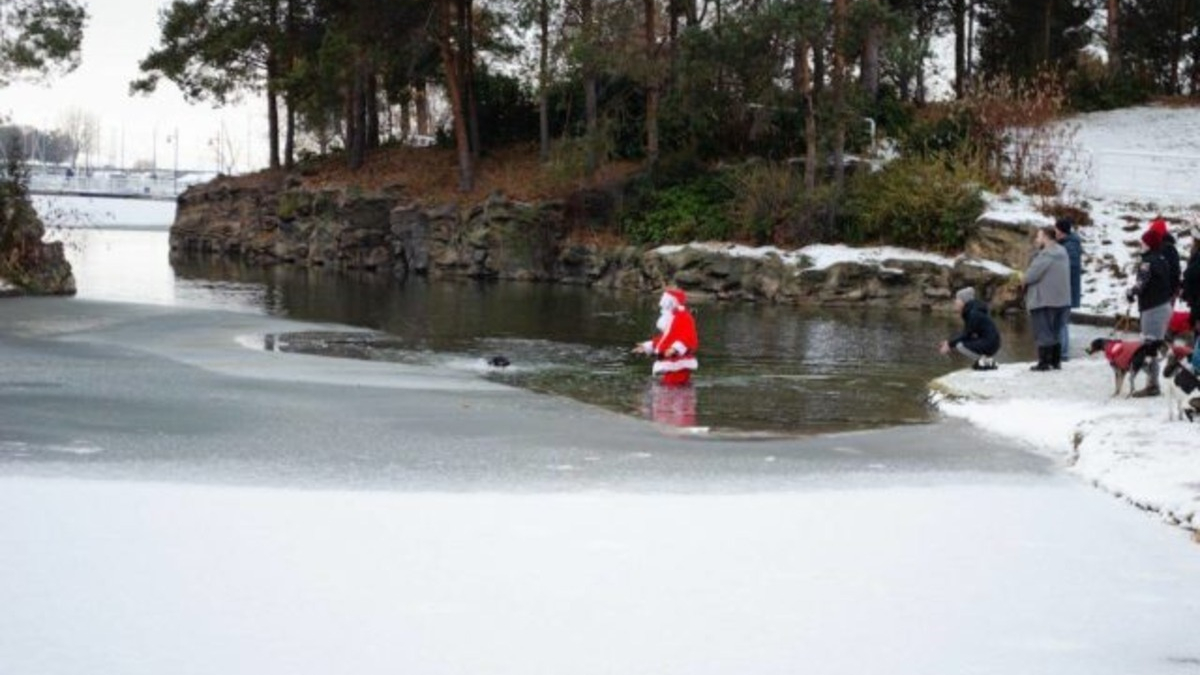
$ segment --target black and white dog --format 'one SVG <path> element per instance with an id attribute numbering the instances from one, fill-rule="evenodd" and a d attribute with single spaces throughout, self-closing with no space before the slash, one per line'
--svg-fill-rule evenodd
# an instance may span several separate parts
<path id="1" fill-rule="evenodd" d="M 1189 421 L 1193 421 L 1194 416 L 1200 411 L 1200 380 L 1187 364 L 1187 357 L 1173 352 L 1168 357 L 1162 372 L 1163 385 L 1166 389 L 1168 404 L 1168 420 L 1183 420 L 1185 416 Z"/>
<path id="2" fill-rule="evenodd" d="M 1084 351 L 1089 355 L 1099 352 L 1103 352 L 1114 374 L 1114 387 L 1113 396 L 1119 396 L 1125 377 L 1129 377 L 1129 394 L 1134 392 L 1137 374 L 1143 373 L 1149 378 L 1154 356 L 1165 354 L 1169 348 L 1165 341 L 1151 340 L 1146 341 L 1136 340 L 1126 341 L 1096 337 Z"/>

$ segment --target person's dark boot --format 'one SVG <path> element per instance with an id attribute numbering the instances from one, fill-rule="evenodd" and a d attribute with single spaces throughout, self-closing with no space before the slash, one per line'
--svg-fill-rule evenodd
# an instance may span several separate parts
<path id="1" fill-rule="evenodd" d="M 1050 359 L 1050 348 L 1040 346 L 1037 348 L 1038 354 L 1038 360 L 1036 364 L 1030 368 L 1035 371 L 1046 371 L 1052 369 L 1049 363 Z"/>
<path id="2" fill-rule="evenodd" d="M 1062 356 L 1062 346 L 1061 343 L 1050 346 L 1050 355 L 1049 364 L 1052 369 L 1057 370 L 1061 370 Z"/>

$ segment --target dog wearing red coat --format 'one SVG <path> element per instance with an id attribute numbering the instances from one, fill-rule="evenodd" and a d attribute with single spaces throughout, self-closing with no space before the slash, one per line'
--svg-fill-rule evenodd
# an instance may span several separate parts
<path id="1" fill-rule="evenodd" d="M 1167 342 L 1162 341 L 1122 340 L 1102 338 L 1095 338 L 1084 351 L 1089 355 L 1102 351 L 1114 374 L 1114 397 L 1120 395 L 1123 382 L 1129 377 L 1129 394 L 1133 395 L 1137 375 L 1142 372 L 1151 378 L 1150 368 L 1156 352 L 1161 349 L 1165 354 Z"/>

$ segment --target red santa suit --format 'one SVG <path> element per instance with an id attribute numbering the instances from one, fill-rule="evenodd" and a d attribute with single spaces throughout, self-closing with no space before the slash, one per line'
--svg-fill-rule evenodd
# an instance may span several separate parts
<path id="1" fill-rule="evenodd" d="M 641 344 L 642 351 L 655 357 L 652 373 L 660 377 L 663 384 L 680 385 L 689 383 L 691 372 L 699 368 L 695 356 L 698 346 L 698 339 L 694 318 L 685 305 L 686 297 L 683 291 L 678 289 L 667 289 L 660 300 L 660 316 L 657 324 L 658 332 L 654 338 Z"/>

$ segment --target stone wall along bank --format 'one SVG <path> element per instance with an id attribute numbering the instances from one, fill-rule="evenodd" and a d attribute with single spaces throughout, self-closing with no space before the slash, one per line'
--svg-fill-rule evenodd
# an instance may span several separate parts
<path id="1" fill-rule="evenodd" d="M 799 252 L 710 244 L 648 249 L 625 245 L 595 244 L 619 201 L 619 194 L 600 191 L 578 193 L 565 200 L 533 204 L 517 202 L 497 194 L 469 208 L 454 204 L 426 206 L 405 197 L 401 188 L 366 195 L 344 190 L 311 191 L 284 184 L 250 188 L 226 181 L 191 188 L 181 196 L 169 240 L 173 256 L 216 256 L 253 265 L 293 265 L 371 271 L 401 280 L 411 275 L 553 282 L 652 292 L 668 284 L 717 298 L 834 305 L 863 305 L 948 309 L 954 289 L 969 285 L 1002 309 L 1018 301 L 1012 267 L 1022 268 L 1029 252 L 1031 229 L 996 223 L 977 222 L 970 227 L 976 254 L 947 258 L 879 248 L 874 255 L 848 255 L 833 261 Z M 985 258 L 1009 264 L 985 263 Z"/>

